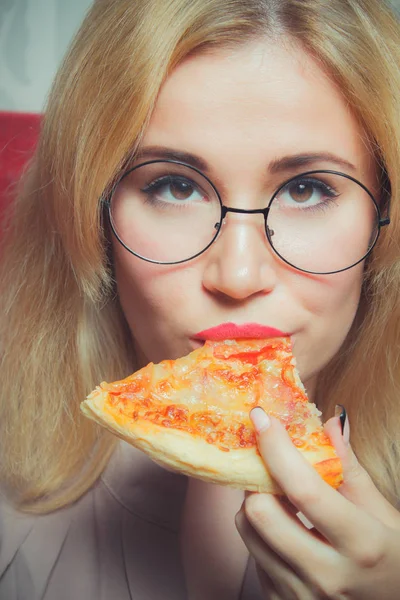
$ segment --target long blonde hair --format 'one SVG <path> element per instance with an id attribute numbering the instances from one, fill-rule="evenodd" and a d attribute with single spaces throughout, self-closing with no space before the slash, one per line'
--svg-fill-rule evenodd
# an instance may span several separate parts
<path id="1" fill-rule="evenodd" d="M 379 242 L 368 265 L 359 313 L 343 349 L 321 376 L 318 395 L 328 417 L 338 400 L 347 407 L 352 422 L 352 445 L 382 491 L 394 503 L 400 496 L 400 386 L 399 351 L 400 213 L 399 195 L 400 133 L 400 35 L 397 21 L 381 0 L 144 0 L 97 0 L 87 15 L 58 74 L 49 99 L 37 151 L 27 171 L 3 235 L 0 272 L 1 311 L 0 320 L 0 477 L 4 488 L 22 511 L 48 512 L 68 504 L 83 495 L 101 474 L 114 448 L 116 439 L 79 414 L 79 403 L 100 381 L 126 377 L 135 367 L 135 356 L 115 291 L 99 201 L 139 144 L 162 84 L 172 68 L 191 53 L 212 47 L 241 44 L 266 35 L 287 35 L 300 41 L 321 63 L 338 85 L 365 129 L 382 173 L 390 178 L 392 223 Z"/>

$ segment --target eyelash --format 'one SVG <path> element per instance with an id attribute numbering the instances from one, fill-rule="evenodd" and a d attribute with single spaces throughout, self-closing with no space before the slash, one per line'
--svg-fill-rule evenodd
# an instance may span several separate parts
<path id="1" fill-rule="evenodd" d="M 313 178 L 304 178 L 300 179 L 295 179 L 289 182 L 284 186 L 279 191 L 278 195 L 284 192 L 289 190 L 291 186 L 295 184 L 300 185 L 304 184 L 305 185 L 310 184 L 319 190 L 326 197 L 325 201 L 318 204 L 304 207 L 303 210 L 324 210 L 325 206 L 329 203 L 340 197 L 340 193 L 334 188 L 330 186 L 326 183 L 320 180 Z"/>
<path id="2" fill-rule="evenodd" d="M 140 190 L 144 193 L 148 193 L 161 188 L 169 184 L 178 182 L 182 183 L 186 183 L 192 186 L 197 190 L 198 186 L 193 182 L 185 177 L 177 176 L 171 176 L 162 176 L 152 181 Z"/>
<path id="3" fill-rule="evenodd" d="M 280 190 L 278 195 L 282 193 L 290 190 L 290 186 L 296 185 L 311 185 L 322 193 L 321 194 L 325 197 L 324 201 L 314 205 L 303 207 L 303 210 L 315 211 L 318 210 L 324 210 L 327 204 L 338 198 L 340 194 L 337 190 L 326 183 L 320 180 L 313 178 L 306 178 L 304 179 L 297 179 L 293 180 L 287 184 Z M 168 175 L 164 176 L 161 176 L 144 186 L 141 191 L 149 196 L 151 194 L 165 186 L 173 183 L 180 182 L 186 183 L 192 186 L 192 188 L 202 194 L 202 189 L 198 187 L 196 183 L 182 176 L 173 176 Z M 182 202 L 182 209 L 185 204 Z M 155 202 L 154 198 L 150 201 Z"/>

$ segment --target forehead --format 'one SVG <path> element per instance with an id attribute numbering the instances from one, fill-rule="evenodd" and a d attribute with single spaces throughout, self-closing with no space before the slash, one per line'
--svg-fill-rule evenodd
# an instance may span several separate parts
<path id="1" fill-rule="evenodd" d="M 368 149 L 367 138 L 337 85 L 329 78 L 319 63 L 299 46 L 292 43 L 262 40 L 229 50 L 221 48 L 192 56 L 181 63 L 170 75 L 161 89 L 144 141 L 144 145 L 163 145 L 195 153 L 225 169 L 247 159 L 256 167 L 286 155 L 313 152 L 335 153 L 357 166 L 357 177 L 372 185 L 373 158 Z"/>

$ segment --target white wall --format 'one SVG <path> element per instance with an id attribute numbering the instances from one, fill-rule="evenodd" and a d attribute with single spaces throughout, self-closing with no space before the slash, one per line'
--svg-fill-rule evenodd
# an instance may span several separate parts
<path id="1" fill-rule="evenodd" d="M 0 0 L 0 110 L 8 110 L 34 112 L 40 112 L 43 108 L 46 96 L 59 63 L 66 50 L 73 35 L 93 0 Z M 393 4 L 400 9 L 400 0 L 392 0 Z"/>
<path id="2" fill-rule="evenodd" d="M 79 26 L 92 0 L 0 0 L 0 110 L 41 112 L 54 75 L 74 33 Z"/>

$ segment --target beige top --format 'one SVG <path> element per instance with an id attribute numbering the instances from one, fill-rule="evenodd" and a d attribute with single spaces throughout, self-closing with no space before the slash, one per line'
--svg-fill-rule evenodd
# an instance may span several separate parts
<path id="1" fill-rule="evenodd" d="M 102 477 L 90 491 L 73 505 L 48 515 L 34 516 L 18 513 L 5 503 L 0 504 L 0 600 L 186 600 L 184 578 L 179 549 L 179 523 L 186 492 L 187 478 L 163 469 L 125 442 L 121 442 Z M 239 600 L 261 600 L 262 596 L 255 570 L 254 561 L 250 558 Z"/>

